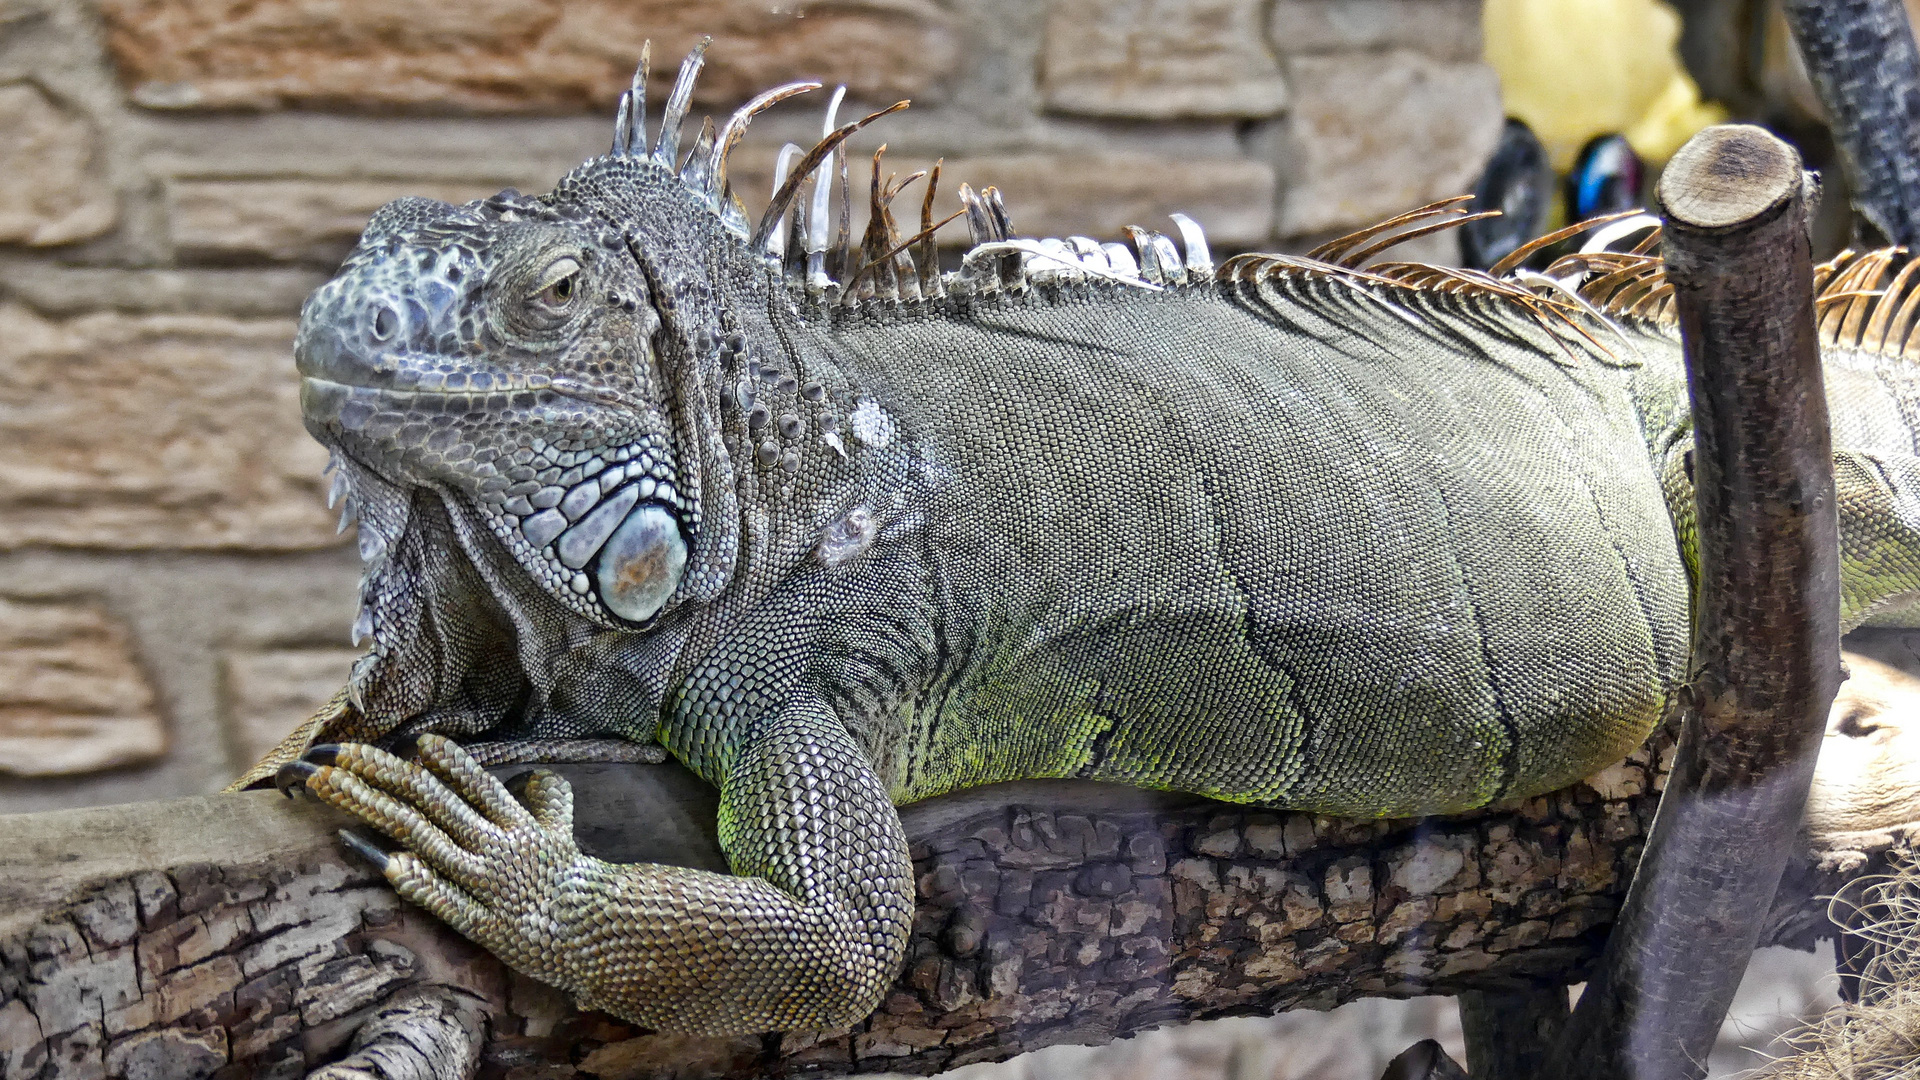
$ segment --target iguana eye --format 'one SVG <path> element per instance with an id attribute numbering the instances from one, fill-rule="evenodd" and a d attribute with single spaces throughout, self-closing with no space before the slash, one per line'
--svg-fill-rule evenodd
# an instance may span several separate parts
<path id="1" fill-rule="evenodd" d="M 551 265 L 543 276 L 543 284 L 534 297 L 535 302 L 551 310 L 565 309 L 579 293 L 579 274 L 582 266 L 574 259 L 564 257 Z"/>

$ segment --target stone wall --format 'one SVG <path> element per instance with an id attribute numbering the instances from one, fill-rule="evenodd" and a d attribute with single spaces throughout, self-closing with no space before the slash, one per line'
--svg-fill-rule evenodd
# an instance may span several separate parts
<path id="1" fill-rule="evenodd" d="M 1204 223 L 1218 250 L 1296 246 L 1470 186 L 1499 133 L 1497 80 L 1480 60 L 1479 0 L 836 0 L 806 7 L 755 0 L 339 0 L 0 0 L 0 323 L 0 812 L 211 791 L 246 765 L 344 677 L 357 566 L 326 511 L 318 474 L 325 456 L 300 429 L 289 350 L 298 308 L 381 202 L 409 192 L 463 201 L 509 186 L 538 191 L 608 142 L 612 105 L 647 37 L 655 42 L 656 104 L 681 52 L 703 31 L 716 37 L 697 103 L 725 111 L 756 90 L 802 76 L 849 83 L 853 109 L 913 97 L 914 108 L 863 133 L 856 162 L 886 140 L 888 169 L 904 173 L 944 157 L 947 178 L 1002 187 L 1020 232 L 1103 236 L 1181 209 Z M 821 94 L 764 115 L 734 159 L 738 187 L 763 194 L 779 144 L 816 135 Z"/>

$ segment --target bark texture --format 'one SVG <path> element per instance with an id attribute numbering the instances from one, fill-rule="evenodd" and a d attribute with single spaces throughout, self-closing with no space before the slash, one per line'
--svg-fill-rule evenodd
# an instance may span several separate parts
<path id="1" fill-rule="evenodd" d="M 414 986 L 475 1005 L 486 1021 L 478 1075 L 526 1080 L 582 1076 L 710 1078 L 889 1071 L 925 1074 L 1064 1042 L 1098 1042 L 1167 1023 L 1298 1008 L 1326 1009 L 1361 996 L 1503 992 L 1582 980 L 1598 954 L 1653 816 L 1664 736 L 1580 786 L 1471 815 L 1417 822 L 1352 822 L 1242 808 L 1075 781 L 999 785 L 905 808 L 919 885 L 910 961 L 880 1012 L 854 1030 L 756 1039 L 700 1040 L 648 1034 L 600 1014 L 581 1014 L 556 992 L 521 977 L 397 898 L 372 871 L 343 852 L 334 833 L 346 820 L 323 807 L 259 792 L 0 819 L 0 1077 L 294 1077 L 342 1057 L 362 1023 Z M 578 791 L 582 844 L 604 857 L 714 866 L 713 792 L 676 765 L 565 766 Z M 1879 857 L 1850 858 L 1844 875 L 1800 861 L 1778 901 L 1766 939 L 1806 947 L 1826 926 L 1820 894 L 1885 865 Z"/>
<path id="2" fill-rule="evenodd" d="M 1674 771 L 1613 939 L 1561 1042 L 1562 1075 L 1595 1080 L 1700 1077 L 1794 846 L 1833 699 L 1840 682 L 1838 536 L 1829 427 L 1812 304 L 1811 263 L 1799 156 L 1788 145 L 1755 126 L 1718 126 L 1699 133 L 1672 159 L 1661 179 L 1667 277 L 1674 287 L 1695 423 L 1692 458 L 1697 507 L 1698 577 L 1691 680 L 1682 696 L 1682 733 Z"/>

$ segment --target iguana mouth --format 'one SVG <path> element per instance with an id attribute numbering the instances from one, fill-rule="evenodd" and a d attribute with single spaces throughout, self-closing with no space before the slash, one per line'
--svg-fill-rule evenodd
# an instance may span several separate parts
<path id="1" fill-rule="evenodd" d="M 543 373 L 523 373 L 476 370 L 424 370 L 403 361 L 380 378 L 362 379 L 339 377 L 353 372 L 303 373 L 302 385 L 312 384 L 317 392 L 367 391 L 402 400 L 411 397 L 436 397 L 471 400 L 477 408 L 491 395 L 546 391 L 586 403 L 613 408 L 634 408 L 638 403 L 616 389 L 585 384 L 573 379 L 553 378 Z"/>

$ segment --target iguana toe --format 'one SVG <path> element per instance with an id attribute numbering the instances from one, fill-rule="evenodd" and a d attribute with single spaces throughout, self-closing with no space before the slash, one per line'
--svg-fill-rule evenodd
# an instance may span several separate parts
<path id="1" fill-rule="evenodd" d="M 431 734 L 423 734 L 418 737 L 415 752 L 418 761 L 457 795 L 468 802 L 489 820 L 501 826 L 512 827 L 535 823 L 530 812 L 516 800 L 501 781 L 486 770 L 480 762 L 451 739 Z"/>
<path id="2" fill-rule="evenodd" d="M 457 931 L 502 956 L 523 956 L 529 951 L 526 943 L 502 936 L 501 927 L 513 921 L 513 912 L 498 913 L 476 902 L 464 891 L 447 881 L 422 858 L 410 852 L 401 851 L 387 856 L 381 867 L 382 873 L 400 896 L 425 910 Z"/>
<path id="3" fill-rule="evenodd" d="M 384 872 L 390 860 L 389 854 L 371 841 L 348 829 L 340 829 L 337 834 L 344 846 L 376 867 Z"/>
<path id="4" fill-rule="evenodd" d="M 476 851 L 500 839 L 500 828 L 469 805 L 472 800 L 464 786 L 474 779 L 463 771 L 451 774 L 461 778 L 450 786 L 437 776 L 433 760 L 409 761 L 386 751 L 363 744 L 346 744 L 330 748 L 331 768 L 344 770 L 375 790 L 396 800 L 396 804 L 418 812 L 425 820 L 463 848 Z M 492 781 L 482 770 L 478 775 Z"/>

